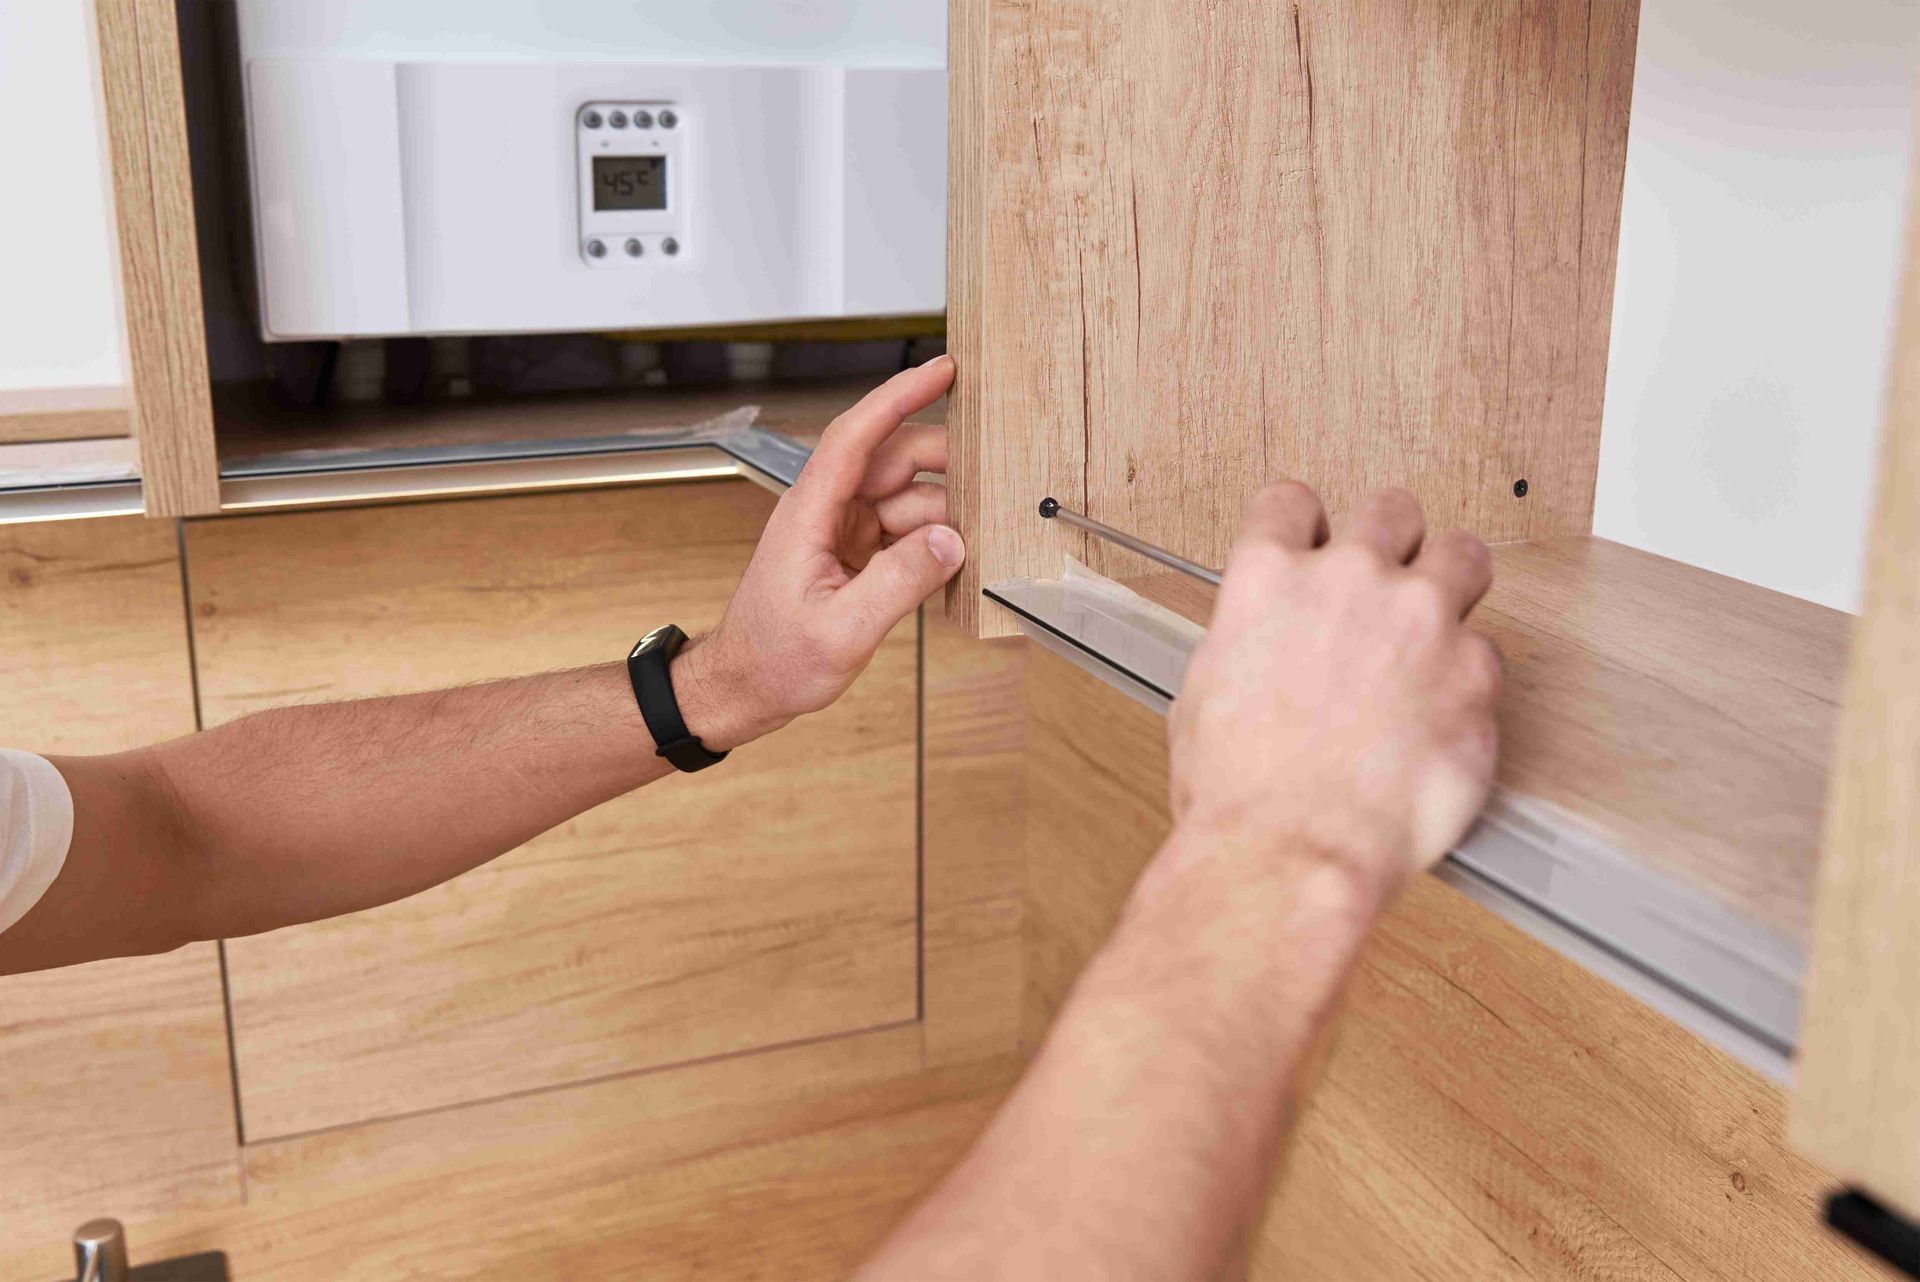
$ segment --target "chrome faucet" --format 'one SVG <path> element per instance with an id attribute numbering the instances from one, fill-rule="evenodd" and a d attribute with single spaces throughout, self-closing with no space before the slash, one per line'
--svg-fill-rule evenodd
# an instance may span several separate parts
<path id="1" fill-rule="evenodd" d="M 74 1232 L 74 1248 L 78 1282 L 128 1282 L 129 1262 L 123 1225 L 115 1219 L 103 1218 L 89 1221 Z"/>

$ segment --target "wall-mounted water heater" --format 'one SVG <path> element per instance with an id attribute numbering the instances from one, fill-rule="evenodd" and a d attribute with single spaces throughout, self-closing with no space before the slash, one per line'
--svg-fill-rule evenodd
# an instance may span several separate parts
<path id="1" fill-rule="evenodd" d="M 263 337 L 268 340 L 639 328 L 936 312 L 944 307 L 945 151 L 944 0 L 708 0 L 700 5 L 639 0 L 423 0 L 371 6 L 358 0 L 237 0 Z"/>

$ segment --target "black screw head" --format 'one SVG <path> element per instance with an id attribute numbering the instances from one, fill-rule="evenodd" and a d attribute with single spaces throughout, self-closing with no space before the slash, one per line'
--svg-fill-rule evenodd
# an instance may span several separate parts
<path id="1" fill-rule="evenodd" d="M 1039 505 L 1039 515 L 1045 519 L 1052 519 L 1060 509 L 1060 505 L 1055 498 L 1049 497 L 1043 499 Z"/>
<path id="2" fill-rule="evenodd" d="M 1513 487 L 1513 493 L 1516 498 L 1524 498 L 1527 494 L 1529 490 L 1529 486 L 1528 482 L 1524 477 L 1515 481 Z"/>

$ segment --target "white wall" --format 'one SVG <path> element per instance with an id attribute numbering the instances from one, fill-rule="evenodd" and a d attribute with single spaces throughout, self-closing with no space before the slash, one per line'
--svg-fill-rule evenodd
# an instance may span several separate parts
<path id="1" fill-rule="evenodd" d="M 89 5 L 73 0 L 0 0 L 0 389 L 113 386 L 124 382 L 117 290 L 117 252 L 111 228 Z"/>
<path id="2" fill-rule="evenodd" d="M 1871 492 L 1909 160 L 1916 68 L 1920 63 L 1920 7 L 1908 0 L 1643 0 L 1595 523 L 1604 536 L 1842 608 L 1854 609 Z"/>

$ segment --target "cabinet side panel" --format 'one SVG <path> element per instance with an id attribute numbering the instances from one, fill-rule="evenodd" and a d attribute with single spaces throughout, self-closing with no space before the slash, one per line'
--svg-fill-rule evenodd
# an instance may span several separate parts
<path id="1" fill-rule="evenodd" d="M 1811 972 L 1801 1032 L 1794 1119 L 1794 1140 L 1841 1176 L 1910 1215 L 1920 1219 L 1920 979 L 1920 690 L 1920 407 L 1920 201 L 1910 197 L 1906 264 L 1894 342 L 1877 511 L 1867 564 L 1864 609 L 1856 628 L 1847 691 L 1831 776 Z"/>
<path id="2" fill-rule="evenodd" d="M 218 510 L 218 481 L 179 42 L 174 5 L 133 0 L 95 0 L 118 237 L 134 431 L 138 439 L 148 515 L 170 517 Z"/>

